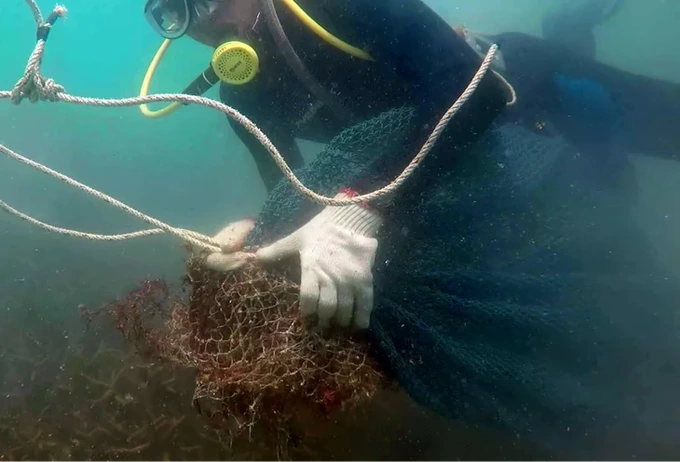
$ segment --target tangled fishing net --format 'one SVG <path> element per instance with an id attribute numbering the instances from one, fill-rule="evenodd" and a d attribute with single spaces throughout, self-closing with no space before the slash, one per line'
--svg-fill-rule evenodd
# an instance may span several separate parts
<path id="1" fill-rule="evenodd" d="M 254 266 L 228 274 L 218 273 L 203 267 L 200 256 L 194 255 L 188 261 L 184 284 L 189 293 L 186 301 L 173 294 L 167 285 L 160 281 L 144 281 L 140 287 L 105 309 L 113 315 L 119 329 L 144 355 L 172 366 L 190 367 L 196 370 L 195 407 L 214 424 L 227 430 L 234 436 L 247 429 L 251 433 L 257 422 L 270 436 L 282 433 L 288 439 L 303 416 L 323 416 L 337 409 L 350 407 L 369 400 L 378 389 L 383 377 L 372 360 L 367 342 L 344 335 L 326 336 L 307 327 L 298 310 L 299 287 L 282 274 L 267 271 Z"/>
<path id="2" fill-rule="evenodd" d="M 353 337 L 341 332 L 323 334 L 309 328 L 299 314 L 299 287 L 291 281 L 300 280 L 294 268 L 263 269 L 254 265 L 230 274 L 213 272 L 202 264 L 204 255 L 192 254 L 187 263 L 182 296 L 161 281 L 144 281 L 139 287 L 105 309 L 114 319 L 119 330 L 144 355 L 169 366 L 193 368 L 196 372 L 195 407 L 214 424 L 235 436 L 246 430 L 248 435 L 261 428 L 263 437 L 276 437 L 275 445 L 288 445 L 302 429 L 306 433 L 324 416 L 339 409 L 351 409 L 368 402 L 386 381 L 371 353 L 369 342 L 364 337 Z M 371 172 L 373 164 L 397 151 L 411 134 L 413 111 L 409 108 L 398 108 L 345 130 L 333 139 L 311 164 L 296 173 L 307 179 L 313 189 L 329 194 L 338 189 L 343 181 L 353 182 Z M 249 246 L 258 247 L 298 227 L 318 211 L 319 206 L 302 198 L 283 180 L 266 202 L 249 239 Z M 339 164 L 343 169 L 342 179 L 336 174 Z"/>
<path id="3" fill-rule="evenodd" d="M 190 367 L 196 370 L 195 407 L 212 422 L 236 435 L 246 429 L 249 436 L 257 428 L 264 429 L 265 436 L 278 436 L 277 445 L 289 443 L 298 428 L 308 428 L 333 411 L 368 403 L 385 380 L 373 358 L 368 340 L 337 332 L 324 335 L 309 328 L 300 316 L 298 304 L 299 288 L 293 281 L 300 279 L 293 268 L 264 269 L 254 266 L 228 274 L 213 272 L 202 264 L 203 255 L 195 254 L 188 260 L 183 286 L 187 293 L 181 298 L 162 281 L 146 281 L 122 299 L 106 307 L 127 339 L 144 355 L 171 366 Z M 374 163 L 397 152 L 411 133 L 413 110 L 401 107 L 347 129 L 330 142 L 311 164 L 297 172 L 314 189 L 328 195 L 338 189 L 343 181 L 352 182 L 369 174 Z M 320 206 L 304 199 L 283 180 L 268 199 L 249 238 L 248 246 L 259 247 L 297 228 L 317 212 Z M 336 174 L 339 164 L 343 169 L 342 179 Z"/>

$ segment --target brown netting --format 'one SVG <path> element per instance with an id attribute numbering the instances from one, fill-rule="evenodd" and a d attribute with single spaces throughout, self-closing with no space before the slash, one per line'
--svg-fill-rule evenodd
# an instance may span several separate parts
<path id="1" fill-rule="evenodd" d="M 370 356 L 368 343 L 364 339 L 341 335 L 325 335 L 308 328 L 298 312 L 299 287 L 280 272 L 270 272 L 254 265 L 228 274 L 214 272 L 204 267 L 199 256 L 192 256 L 188 262 L 184 285 L 189 297 L 177 297 L 163 281 L 144 281 L 140 287 L 105 309 L 113 315 L 119 329 L 143 354 L 173 366 L 190 367 L 196 369 L 195 407 L 213 423 L 236 436 L 247 430 L 250 437 L 255 429 L 261 429 L 263 435 L 278 438 L 277 444 L 289 444 L 311 419 L 320 418 L 337 409 L 346 409 L 371 399 L 383 382 L 383 376 Z"/>

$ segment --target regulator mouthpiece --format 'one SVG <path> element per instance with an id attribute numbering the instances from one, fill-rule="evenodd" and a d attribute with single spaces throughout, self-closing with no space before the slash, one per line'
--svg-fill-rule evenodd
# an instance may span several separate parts
<path id="1" fill-rule="evenodd" d="M 231 85 L 243 85 L 253 80 L 259 71 L 259 58 L 255 50 L 249 45 L 240 41 L 228 41 L 219 46 L 214 52 L 210 64 L 207 69 L 198 76 L 182 93 L 190 95 L 200 96 L 217 83 L 221 81 Z M 140 96 L 146 96 L 156 69 L 172 40 L 166 38 L 149 66 L 140 90 Z M 159 110 L 155 111 L 149 109 L 146 104 L 140 105 L 140 110 L 148 118 L 159 118 L 170 114 L 182 106 L 182 103 L 174 102 Z"/>
<path id="2" fill-rule="evenodd" d="M 257 74 L 259 70 L 259 58 L 255 50 L 248 44 L 238 41 L 230 41 L 224 43 L 217 48 L 213 54 L 211 62 L 211 66 L 219 79 L 224 82 L 233 85 L 242 85 L 251 81 Z"/>

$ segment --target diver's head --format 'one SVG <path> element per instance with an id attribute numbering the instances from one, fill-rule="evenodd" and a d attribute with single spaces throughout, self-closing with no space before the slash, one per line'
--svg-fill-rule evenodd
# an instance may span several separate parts
<path id="1" fill-rule="evenodd" d="M 255 25 L 259 14 L 259 8 L 257 0 L 148 0 L 144 10 L 146 19 L 161 36 L 168 39 L 176 39 L 186 35 L 203 44 L 215 48 L 228 38 L 236 36 L 244 38 Z"/>

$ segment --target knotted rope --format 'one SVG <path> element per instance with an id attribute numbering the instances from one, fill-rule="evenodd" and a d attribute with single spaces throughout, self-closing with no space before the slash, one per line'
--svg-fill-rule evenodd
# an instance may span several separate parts
<path id="1" fill-rule="evenodd" d="M 398 177 L 384 187 L 370 193 L 348 198 L 338 199 L 321 195 L 309 189 L 297 178 L 275 146 L 257 126 L 238 111 L 220 102 L 203 97 L 183 94 L 163 94 L 117 99 L 87 98 L 67 94 L 64 87 L 40 74 L 47 37 L 57 19 L 66 15 L 67 9 L 58 4 L 45 22 L 35 0 L 25 0 L 33 13 L 37 28 L 37 43 L 29 58 L 24 74 L 11 91 L 0 91 L 0 99 L 9 98 L 15 105 L 26 99 L 33 103 L 40 101 L 61 101 L 79 105 L 106 107 L 124 107 L 159 102 L 176 102 L 198 104 L 220 111 L 235 120 L 256 137 L 269 152 L 285 176 L 301 194 L 318 203 L 328 206 L 345 206 L 362 202 L 369 202 L 393 194 L 414 172 L 433 148 L 446 126 L 472 95 L 487 72 L 498 49 L 496 44 L 492 45 L 477 71 L 466 89 L 442 117 L 418 153 Z M 92 240 L 117 241 L 165 233 L 172 234 L 197 247 L 216 252 L 221 250 L 220 244 L 210 237 L 191 231 L 173 227 L 147 215 L 107 195 L 23 156 L 0 144 L 0 151 L 14 159 L 96 197 L 155 227 L 151 229 L 122 234 L 111 235 L 93 234 L 61 228 L 44 223 L 18 211 L 0 200 L 0 207 L 16 216 L 44 229 L 58 233 Z"/>

